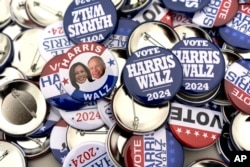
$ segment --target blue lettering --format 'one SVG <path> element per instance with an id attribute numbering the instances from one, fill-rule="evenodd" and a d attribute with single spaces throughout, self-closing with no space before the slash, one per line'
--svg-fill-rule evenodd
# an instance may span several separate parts
<path id="1" fill-rule="evenodd" d="M 237 76 L 237 74 L 231 71 L 230 70 L 226 76 L 226 79 L 233 83 L 238 87 L 245 91 L 249 94 L 250 94 L 250 84 L 249 80 L 250 80 L 249 76 Z"/>
<path id="2" fill-rule="evenodd" d="M 45 76 L 40 78 L 40 82 L 42 85 L 42 87 L 45 87 L 45 84 L 48 83 L 50 85 L 52 85 L 52 82 L 50 76 Z"/>

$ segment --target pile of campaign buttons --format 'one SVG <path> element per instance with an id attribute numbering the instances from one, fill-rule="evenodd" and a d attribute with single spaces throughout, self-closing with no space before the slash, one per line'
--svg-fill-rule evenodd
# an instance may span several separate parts
<path id="1" fill-rule="evenodd" d="M 250 37 L 248 21 L 250 16 L 250 2 L 246 0 L 233 1 L 225 0 L 142 0 L 138 1 L 130 0 L 64 0 L 57 2 L 46 0 L 1 0 L 0 5 L 0 124 L 0 164 L 7 166 L 27 166 L 29 161 L 51 153 L 60 166 L 103 166 L 107 167 L 154 166 L 173 167 L 192 166 L 221 166 L 225 167 L 230 165 L 230 151 L 250 151 L 249 138 L 247 132 L 250 113 L 250 61 L 249 57 Z M 186 163 L 186 151 L 196 151 L 205 150 L 215 145 L 215 150 L 219 156 L 217 160 L 209 157 Z"/>

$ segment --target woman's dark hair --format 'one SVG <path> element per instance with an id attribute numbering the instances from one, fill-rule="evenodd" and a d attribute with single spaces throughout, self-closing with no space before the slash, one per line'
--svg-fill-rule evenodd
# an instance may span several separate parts
<path id="1" fill-rule="evenodd" d="M 89 82 L 92 82 L 93 80 L 90 73 L 89 68 L 88 70 L 87 66 L 80 62 L 76 62 L 78 63 L 73 64 L 71 67 L 69 72 L 70 80 L 73 86 L 77 89 L 79 89 L 79 86 L 76 81 L 75 76 L 75 71 L 74 71 L 76 66 L 80 65 L 81 66 L 82 66 L 84 70 L 85 70 L 87 74 L 87 78 Z"/>

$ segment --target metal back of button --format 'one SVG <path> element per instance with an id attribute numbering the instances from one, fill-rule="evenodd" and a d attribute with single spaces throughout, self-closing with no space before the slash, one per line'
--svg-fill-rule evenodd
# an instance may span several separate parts
<path id="1" fill-rule="evenodd" d="M 106 147 L 107 145 L 107 151 L 110 158 L 114 164 L 118 167 L 124 167 L 125 165 L 123 150 L 125 145 L 127 141 L 132 135 L 132 134 L 125 131 L 116 124 L 113 124 L 113 125 L 109 130 L 107 138 Z"/>
<path id="2" fill-rule="evenodd" d="M 150 21 L 143 23 L 136 27 L 131 34 L 128 41 L 128 54 L 130 55 L 137 50 L 144 47 L 149 46 L 159 46 L 167 49 L 171 49 L 179 40 L 179 36 L 173 28 L 164 23 L 156 21 Z"/>
<path id="3" fill-rule="evenodd" d="M 36 85 L 29 81 L 25 80 L 14 80 L 1 86 L 0 97 L 1 108 L 0 117 L 0 128 L 5 132 L 12 135 L 26 135 L 31 133 L 39 127 L 45 118 L 46 114 L 46 103 L 44 98 L 40 90 Z"/>
<path id="4" fill-rule="evenodd" d="M 77 146 L 79 144 L 84 143 L 82 142 L 93 141 L 97 141 L 105 143 L 106 141 L 108 130 L 109 129 L 105 126 L 102 127 L 95 130 L 89 131 L 91 130 L 81 130 L 74 128 L 71 126 L 69 126 L 67 130 L 66 139 L 68 147 L 71 150 Z"/>

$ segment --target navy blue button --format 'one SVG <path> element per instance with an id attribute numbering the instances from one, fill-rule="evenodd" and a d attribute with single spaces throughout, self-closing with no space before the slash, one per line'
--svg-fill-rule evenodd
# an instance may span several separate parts
<path id="1" fill-rule="evenodd" d="M 182 70 L 181 65 L 177 57 L 170 51 L 164 48 L 159 47 L 155 46 L 150 46 L 142 48 L 136 51 L 128 58 L 123 70 L 123 80 L 126 88 L 131 96 L 139 103 L 149 105 L 153 105 L 166 104 L 166 102 L 174 97 L 179 90 L 182 83 Z"/>
<path id="2" fill-rule="evenodd" d="M 189 37 L 191 38 L 184 39 L 179 42 L 172 48 L 172 52 L 177 56 L 180 61 L 182 65 L 183 71 L 183 80 L 181 90 L 190 94 L 197 94 L 206 93 L 211 91 L 218 87 L 224 77 L 225 71 L 225 62 L 223 54 L 219 48 L 214 44 L 210 41 L 206 39 L 197 37 Z"/>
<path id="3" fill-rule="evenodd" d="M 73 1 L 68 7 L 64 16 L 63 23 L 64 30 L 66 34 L 71 40 L 73 43 L 77 44 L 83 42 L 100 42 L 105 40 L 114 31 L 117 21 L 117 13 L 116 9 L 114 5 L 110 0 L 106 1 L 98 0 L 90 0 L 88 1 Z"/>
<path id="4" fill-rule="evenodd" d="M 207 0 L 197 1 L 199 0 L 194 1 L 190 1 L 176 0 L 162 0 L 162 1 L 167 8 L 174 11 L 181 12 L 194 12 L 200 10 L 207 5 L 210 1 L 211 0 Z"/>

